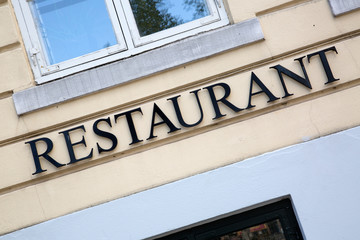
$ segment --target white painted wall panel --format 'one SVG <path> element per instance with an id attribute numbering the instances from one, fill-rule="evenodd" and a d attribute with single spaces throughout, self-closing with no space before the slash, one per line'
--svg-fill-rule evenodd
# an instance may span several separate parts
<path id="1" fill-rule="evenodd" d="M 2 236 L 0 240 L 19 239 L 33 240 L 50 239 L 54 240 L 85 239 L 89 240 L 128 239 L 142 239 L 146 238 L 235 211 L 242 211 L 251 206 L 284 196 L 290 195 L 303 232 L 307 240 L 342 240 L 355 239 L 358 234 L 357 230 L 360 196 L 358 185 L 360 181 L 360 127 L 352 129 L 266 154 L 169 184 L 81 211 Z"/>

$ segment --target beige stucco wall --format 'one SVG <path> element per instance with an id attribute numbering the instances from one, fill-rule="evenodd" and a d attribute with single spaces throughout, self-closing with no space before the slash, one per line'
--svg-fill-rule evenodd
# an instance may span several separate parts
<path id="1" fill-rule="evenodd" d="M 360 47 L 359 27 L 360 17 L 359 10 L 334 18 L 327 0 L 302 1 L 268 0 L 247 1 L 227 0 L 229 14 L 235 23 L 254 17 L 259 17 L 265 40 L 161 73 L 100 92 L 20 116 L 16 115 L 12 99 L 12 93 L 33 85 L 34 83 L 11 4 L 7 1 L 0 1 L 0 108 L 1 112 L 0 149 L 0 235 L 9 232 L 85 208 L 170 182 L 280 148 L 360 125 L 359 107 Z M 195 111 L 188 92 L 219 82 L 230 84 L 232 91 L 229 101 L 244 109 L 247 105 L 250 74 L 254 72 L 279 98 L 283 95 L 276 71 L 270 70 L 270 66 L 280 64 L 301 75 L 301 71 L 294 59 L 332 46 L 336 46 L 339 54 L 331 53 L 327 55 L 335 77 L 341 80 L 325 86 L 326 77 L 319 60 L 315 58 L 305 65 L 314 89 L 310 90 L 290 80 L 286 83 L 294 96 L 268 104 L 265 95 L 252 98 L 255 108 L 237 113 L 221 108 L 227 116 L 216 121 L 212 121 L 213 113 L 206 91 L 199 92 L 203 104 L 205 119 L 199 126 L 167 135 L 167 127 L 156 129 L 157 139 L 130 146 L 126 125 L 120 121 L 112 130 L 119 138 L 119 146 L 111 153 L 102 155 L 95 153 L 92 159 L 58 169 L 43 161 L 43 167 L 49 171 L 38 175 L 31 175 L 35 170 L 30 149 L 26 141 L 42 137 L 50 137 L 56 145 L 51 155 L 65 164 L 69 161 L 64 141 L 59 132 L 82 124 L 89 130 L 96 119 L 110 117 L 130 109 L 141 107 L 144 113 L 143 117 L 135 118 L 139 135 L 143 139 L 148 138 L 152 106 L 155 101 L 175 124 L 179 126 L 167 98 L 180 94 L 184 100 L 184 115 L 191 119 Z M 85 135 L 89 148 L 79 147 L 75 152 L 81 156 L 86 155 L 99 139 L 90 130 Z M 75 133 L 73 139 L 80 139 L 83 134 Z"/>

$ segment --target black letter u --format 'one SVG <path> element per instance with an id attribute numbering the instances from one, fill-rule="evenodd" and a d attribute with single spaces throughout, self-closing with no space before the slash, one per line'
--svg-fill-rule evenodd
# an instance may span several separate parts
<path id="1" fill-rule="evenodd" d="M 185 122 L 183 117 L 179 106 L 178 99 L 181 96 L 179 95 L 172 98 L 166 99 L 172 101 L 176 113 L 179 123 L 184 127 L 193 127 L 201 123 L 203 119 L 203 112 L 202 107 L 198 96 L 198 92 L 202 89 L 198 89 L 191 92 L 189 92 L 195 94 L 195 95 L 200 112 L 200 118 L 196 123 L 190 124 L 189 124 Z"/>

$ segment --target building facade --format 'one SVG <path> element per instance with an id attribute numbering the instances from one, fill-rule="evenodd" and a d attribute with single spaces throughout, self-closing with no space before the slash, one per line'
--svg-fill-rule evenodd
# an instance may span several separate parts
<path id="1" fill-rule="evenodd" d="M 275 239 L 356 239 L 360 196 L 358 188 L 360 163 L 360 85 L 360 0 L 256 0 L 250 1 L 222 0 L 184 1 L 181 9 L 178 1 L 138 1 L 130 0 L 80 1 L 0 0 L 0 99 L 1 119 L 0 144 L 0 239 L 232 239 L 260 239 L 269 233 Z"/>

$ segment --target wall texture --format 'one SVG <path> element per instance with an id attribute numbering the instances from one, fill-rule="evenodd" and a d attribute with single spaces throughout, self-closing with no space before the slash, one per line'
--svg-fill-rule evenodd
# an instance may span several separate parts
<path id="1" fill-rule="evenodd" d="M 15 109 L 14 95 L 36 86 L 11 1 L 0 0 L 0 108 L 1 112 L 0 143 L 0 236 L 14 231 L 114 200 L 117 204 L 128 203 L 149 192 L 155 196 L 165 188 L 155 188 L 183 179 L 196 188 L 196 184 L 193 176 L 229 165 L 243 167 L 252 162 L 249 158 L 255 157 L 254 164 L 264 157 L 255 156 L 307 141 L 313 147 L 310 153 L 302 152 L 303 159 L 291 159 L 291 172 L 295 176 L 305 169 L 322 167 L 331 153 L 327 153 L 323 146 L 336 148 L 342 141 L 341 135 L 337 135 L 335 144 L 318 146 L 322 148 L 318 162 L 309 161 L 310 156 L 317 154 L 315 139 L 358 126 L 360 122 L 359 110 L 360 45 L 359 28 L 360 16 L 358 0 L 341 3 L 346 1 L 308 0 L 255 0 L 249 1 L 227 0 L 225 4 L 233 27 L 255 18 L 261 29 L 261 37 L 250 44 L 242 45 L 193 61 L 187 62 L 98 91 L 57 102 L 49 106 L 18 115 Z M 308 239 L 320 239 L 310 225 L 319 223 L 322 219 L 309 220 L 311 211 L 319 205 L 315 204 L 307 209 L 305 204 L 309 196 L 306 192 L 307 185 L 320 181 L 320 176 L 312 182 L 299 175 L 294 181 L 298 184 L 290 190 L 276 191 L 257 199 L 251 197 L 230 209 L 218 209 L 213 212 L 200 211 L 193 219 L 171 224 L 165 228 L 150 228 L 141 235 L 134 235 L 128 239 L 149 237 L 190 224 L 286 195 L 291 195 L 305 215 L 299 214 L 299 220 Z M 94 157 L 74 164 L 58 168 L 41 159 L 41 163 L 46 172 L 33 175 L 36 169 L 30 147 L 26 142 L 45 137 L 51 139 L 55 145 L 50 155 L 63 164 L 69 163 L 69 156 L 62 132 L 83 125 L 87 132 L 74 131 L 71 136 L 74 142 L 85 138 L 88 146 L 78 145 L 75 150 L 78 157 L 85 156 L 94 148 Z M 347 138 L 351 153 L 342 163 L 339 159 L 329 158 L 331 171 L 341 167 L 342 172 L 334 177 L 328 176 L 328 185 L 314 185 L 312 189 L 325 188 L 324 194 L 315 195 L 322 201 L 331 198 L 327 206 L 321 209 L 323 219 L 329 219 L 325 212 L 345 201 L 336 202 L 329 190 L 332 183 L 339 191 L 344 185 L 339 176 L 349 171 L 346 183 L 356 182 L 352 171 L 355 167 L 356 140 Z M 219 102 L 220 111 L 227 115 L 214 120 L 214 109 L 207 87 L 224 83 L 231 87 L 231 93 L 227 99 L 244 111 L 236 112 Z M 111 143 L 95 135 L 92 131 L 94 121 L 110 117 L 113 127 L 101 126 L 117 135 L 120 144 L 111 152 L 100 154 L 96 151 L 96 144 L 109 147 Z M 280 64 L 302 78 L 304 73 L 297 60 L 301 56 L 312 86 L 310 89 L 284 75 L 288 91 L 294 95 L 284 98 L 284 90 L 276 70 L 269 68 Z M 194 122 L 200 117 L 194 96 L 190 92 L 198 89 L 205 117 L 199 125 L 189 128 L 181 127 L 169 98 L 181 95 L 179 102 L 186 122 Z M 158 105 L 174 124 L 183 129 L 169 134 L 169 129 L 164 125 L 155 128 L 157 137 L 148 141 L 154 104 Z M 145 141 L 130 146 L 131 138 L 125 119 L 120 119 L 115 124 L 114 115 L 140 107 L 144 114 L 133 115 L 139 137 Z M 252 74 L 256 75 L 279 100 L 269 102 L 266 93 L 251 97 L 254 108 L 248 108 L 249 91 Z M 329 78 L 324 70 L 324 64 L 317 55 L 309 59 L 309 54 L 335 47 L 337 51 L 326 51 L 326 57 L 336 81 L 325 85 Z M 48 222 L 31 230 L 13 233 L 10 237 L 33 235 L 32 231 L 47 231 Z M 52 222 L 57 224 L 83 216 L 75 214 Z M 220 86 L 213 91 L 219 99 L 224 93 Z M 229 178 L 223 177 L 221 181 L 231 189 Z M 144 217 L 145 220 L 158 210 L 152 206 L 153 211 Z M 253 167 L 250 173 L 263 175 Z M 285 157 L 278 161 L 286 168 Z M 47 148 L 41 142 L 38 147 L 42 151 Z M 248 177 L 241 178 L 248 184 L 252 177 Z M 266 160 L 266 170 L 273 159 Z M 341 150 L 335 150 L 335 155 L 340 157 Z M 57 239 L 67 239 L 65 233 Z M 343 214 L 351 215 L 348 208 Z M 256 86 L 252 92 L 261 90 Z M 217 169 L 209 174 L 215 176 Z M 351 192 L 346 187 L 344 194 Z M 349 208 L 356 206 L 351 201 Z"/>

